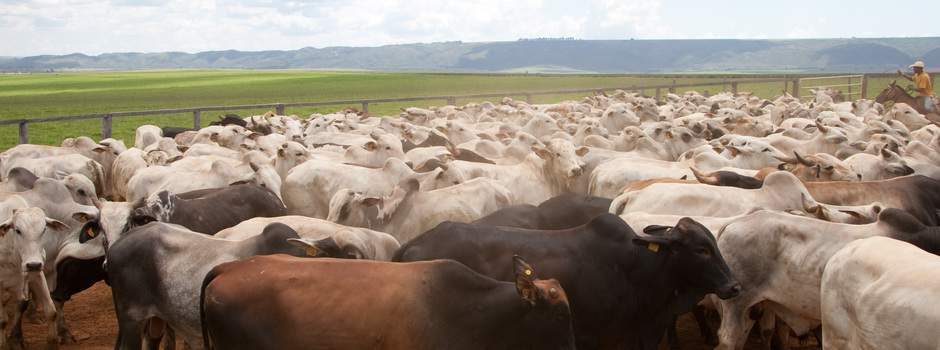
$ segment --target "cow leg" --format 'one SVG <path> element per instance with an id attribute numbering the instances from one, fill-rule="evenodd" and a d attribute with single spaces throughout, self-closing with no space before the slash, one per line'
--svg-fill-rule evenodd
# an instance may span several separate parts
<path id="1" fill-rule="evenodd" d="M 677 323 L 678 317 L 674 317 L 671 323 L 667 329 L 667 339 L 669 346 L 670 350 L 681 350 L 681 348 L 678 337 L 677 330 Z"/>
<path id="2" fill-rule="evenodd" d="M 29 302 L 28 300 L 19 300 L 14 307 L 13 326 L 9 338 L 8 347 L 12 350 L 20 350 L 25 349 L 26 346 L 22 331 L 22 323 L 23 313 L 27 310 Z M 6 322 L 6 317 L 4 317 L 3 325 L 5 330 Z"/>
<path id="3" fill-rule="evenodd" d="M 52 301 L 50 292 L 44 276 L 41 271 L 38 276 L 32 276 L 28 279 L 30 288 L 30 291 L 34 291 L 33 295 L 38 293 L 38 297 L 32 300 L 42 302 L 43 316 L 43 321 L 47 324 L 46 345 L 46 350 L 55 350 L 58 348 L 57 323 L 57 314 L 56 307 Z"/>
<path id="4" fill-rule="evenodd" d="M 711 327 L 708 323 L 705 306 L 698 305 L 693 308 L 693 315 L 699 327 L 703 340 L 707 345 L 712 346 L 717 346 L 719 342 L 717 336 Z"/>
<path id="5" fill-rule="evenodd" d="M 57 331 L 59 339 L 59 344 L 73 344 L 77 343 L 75 338 L 69 330 L 64 317 L 64 301 L 54 301 L 54 303 L 56 314 L 56 321 Z"/>
<path id="6" fill-rule="evenodd" d="M 719 344 L 715 350 L 729 350 L 734 349 L 739 350 L 743 349 L 749 332 L 755 322 L 748 317 L 749 311 L 748 303 L 740 301 L 741 296 L 726 301 L 724 300 L 720 301 L 722 313 L 721 324 L 718 331 Z"/>
<path id="7" fill-rule="evenodd" d="M 764 350 L 771 350 L 773 347 L 772 342 L 775 334 L 775 325 L 782 325 L 782 323 L 776 323 L 776 315 L 769 309 L 764 311 L 759 320 L 758 325 L 761 342 L 761 348 Z"/>
<path id="8" fill-rule="evenodd" d="M 27 309 L 24 313 L 24 317 L 26 321 L 32 324 L 41 324 L 43 321 L 42 317 L 39 312 L 36 303 L 30 303 Z M 38 297 L 30 290 L 31 300 L 37 300 L 34 298 Z"/>
<path id="9" fill-rule="evenodd" d="M 790 328 L 782 319 L 777 318 L 775 330 L 771 339 L 770 340 L 770 347 L 767 349 L 778 350 L 789 350 L 789 346 Z"/>

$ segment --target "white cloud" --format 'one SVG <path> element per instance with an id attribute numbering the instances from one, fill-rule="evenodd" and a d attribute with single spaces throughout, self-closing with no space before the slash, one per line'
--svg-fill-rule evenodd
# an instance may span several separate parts
<path id="1" fill-rule="evenodd" d="M 545 37 L 573 37 L 583 39 L 775 38 L 922 36 L 939 36 L 940 29 L 926 28 L 923 33 L 906 33 L 903 26 L 866 27 L 863 32 L 849 32 L 860 23 L 877 23 L 880 19 L 877 12 L 846 9 L 840 16 L 798 16 L 799 9 L 783 9 L 783 14 L 769 15 L 759 3 L 747 2 L 707 6 L 688 0 L 660 0 L 641 2 L 614 0 L 590 0 L 582 3 L 560 0 L 525 0 L 510 2 L 499 0 L 293 0 L 287 1 L 253 0 L 4 0 L 0 5 L 0 56 L 82 53 L 93 55 L 109 52 L 137 52 L 234 50 L 292 50 L 307 46 L 377 46 L 395 44 L 459 40 L 466 41 L 513 41 L 520 38 Z M 921 10 L 926 13 L 940 11 L 940 5 L 925 4 Z"/>

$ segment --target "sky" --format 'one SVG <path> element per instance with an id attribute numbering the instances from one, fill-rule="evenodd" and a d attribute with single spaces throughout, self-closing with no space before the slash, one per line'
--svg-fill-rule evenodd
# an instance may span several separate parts
<path id="1" fill-rule="evenodd" d="M 285 1 L 263 0 L 121 0 L 101 1 L 79 0 L 3 0 L 0 4 L 0 57 L 18 57 L 80 53 L 92 56 L 122 52 L 173 52 L 294 50 L 306 47 L 320 48 L 337 46 L 372 47 L 389 45 L 453 41 L 474 42 L 515 41 L 522 38 L 571 38 L 589 40 L 727 39 L 764 39 L 930 37 L 940 36 L 940 25 L 905 25 L 904 20 L 920 13 L 940 13 L 940 2 L 893 1 L 887 8 L 882 1 L 753 1 L 649 0 L 568 0 L 307 0 Z"/>

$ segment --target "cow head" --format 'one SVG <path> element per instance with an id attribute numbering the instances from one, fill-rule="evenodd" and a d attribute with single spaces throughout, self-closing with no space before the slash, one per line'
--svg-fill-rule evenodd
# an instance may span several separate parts
<path id="1" fill-rule="evenodd" d="M 553 323 L 551 329 L 536 329 L 532 331 L 542 334 L 534 338 L 543 339 L 546 343 L 555 344 L 570 344 L 569 348 L 574 348 L 574 339 L 571 324 L 571 317 L 570 308 L 567 296 L 558 281 L 553 279 L 545 280 L 539 280 L 536 276 L 535 271 L 526 260 L 519 256 L 513 256 L 513 269 L 516 277 L 515 282 L 517 291 L 527 307 L 526 317 L 537 317 L 542 319 L 534 324 L 543 324 L 547 321 Z M 559 337 L 565 337 L 565 339 L 556 339 Z M 530 311 L 534 313 L 530 315 Z"/>
<path id="2" fill-rule="evenodd" d="M 99 211 L 97 217 L 87 216 L 83 216 L 75 218 L 85 223 L 79 234 L 79 242 L 84 243 L 101 235 L 105 235 L 102 243 L 106 252 L 109 247 L 125 233 L 132 228 L 153 220 L 145 219 L 136 211 L 141 208 L 144 199 L 139 199 L 133 202 L 112 202 L 95 200 L 93 204 Z"/>
<path id="3" fill-rule="evenodd" d="M 673 268 L 684 276 L 679 286 L 680 290 L 691 290 L 706 294 L 715 293 L 720 299 L 727 299 L 736 296 L 740 291 L 740 286 L 731 274 L 730 270 L 718 249 L 716 240 L 710 231 L 704 226 L 690 218 L 686 217 L 679 220 L 675 227 L 661 226 L 648 226 L 644 230 L 649 236 L 638 236 L 632 239 L 634 244 L 645 247 L 658 254 L 671 254 Z"/>
<path id="4" fill-rule="evenodd" d="M 582 176 L 584 169 L 585 163 L 579 159 L 590 150 L 586 147 L 575 148 L 574 144 L 570 141 L 559 139 L 552 139 L 542 148 L 533 148 L 532 150 L 541 158 L 546 161 L 545 169 L 552 173 L 547 175 L 553 178 L 557 178 L 564 179 L 569 185 L 572 180 Z"/>
<path id="5" fill-rule="evenodd" d="M 0 224 L 0 237 L 12 243 L 14 258 L 20 262 L 19 270 L 25 273 L 34 272 L 42 272 L 46 254 L 43 244 L 43 235 L 46 227 L 57 231 L 69 230 L 69 226 L 59 221 L 47 217 L 42 208 L 31 207 L 14 209 L 10 218 Z"/>
<path id="6" fill-rule="evenodd" d="M 778 169 L 788 171 L 794 174 L 803 182 L 836 181 L 841 181 L 856 182 L 860 180 L 860 175 L 851 169 L 852 168 L 837 158 L 831 155 L 823 153 L 802 156 L 798 153 L 794 151 L 794 157 L 776 157 L 778 160 L 786 162 L 778 166 Z"/>
<path id="7" fill-rule="evenodd" d="M 308 256 L 317 257 L 327 257 L 349 259 L 364 259 L 375 260 L 376 256 L 376 250 L 373 242 L 358 235 L 353 230 L 347 229 L 335 232 L 332 236 L 317 240 L 304 238 L 294 239 L 288 239 L 288 241 L 305 251 Z"/>

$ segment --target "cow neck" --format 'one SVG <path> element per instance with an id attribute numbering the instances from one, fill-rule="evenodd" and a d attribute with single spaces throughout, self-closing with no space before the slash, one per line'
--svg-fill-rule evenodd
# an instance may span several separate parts
<path id="1" fill-rule="evenodd" d="M 402 208 L 410 208 L 413 198 L 418 191 L 414 191 L 406 193 L 405 197 L 401 200 L 390 214 L 382 216 L 378 206 L 384 206 L 387 198 L 383 196 L 381 203 L 371 207 L 370 208 L 375 211 L 374 216 L 371 211 L 368 212 L 369 224 L 369 228 L 375 230 L 383 232 L 387 232 L 386 229 L 397 216 L 407 216 L 407 209 Z"/>
<path id="2" fill-rule="evenodd" d="M 548 198 L 554 197 L 569 190 L 566 180 L 558 176 L 558 173 L 553 159 L 542 159 L 533 153 L 526 157 L 525 161 L 522 163 L 536 171 L 539 176 L 541 181 L 548 183 L 551 192 Z"/>
<path id="3" fill-rule="evenodd" d="M 931 226 L 922 231 L 918 232 L 908 239 L 903 239 L 906 241 L 934 255 L 940 255 L 940 226 Z"/>
<path id="4" fill-rule="evenodd" d="M 679 278 L 674 277 L 678 271 L 674 271 L 674 262 L 673 253 L 669 250 L 660 248 L 656 253 L 646 247 L 630 244 L 631 253 L 633 261 L 631 270 L 626 272 L 627 286 L 645 286 L 636 290 L 649 291 L 654 291 L 649 295 L 634 294 L 635 298 L 634 302 L 644 308 L 644 313 L 655 314 L 665 308 L 673 308 L 681 291 Z M 668 293 L 655 293 L 663 290 L 668 290 Z"/>

